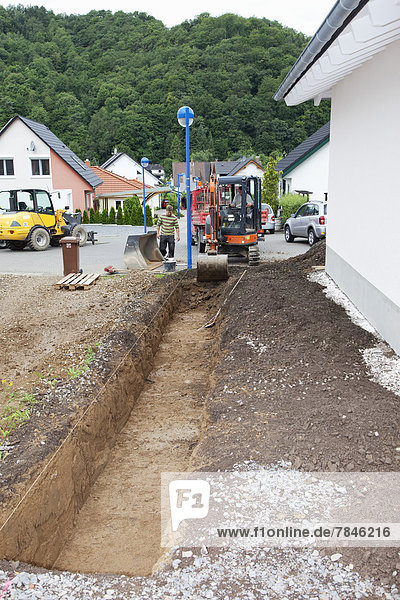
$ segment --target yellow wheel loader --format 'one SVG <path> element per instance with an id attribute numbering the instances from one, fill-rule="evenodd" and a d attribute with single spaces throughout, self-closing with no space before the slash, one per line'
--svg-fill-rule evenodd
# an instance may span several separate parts
<path id="1" fill-rule="evenodd" d="M 57 246 L 61 238 L 67 235 L 78 237 L 80 247 L 86 243 L 88 235 L 86 230 L 81 224 L 81 215 L 69 213 L 65 210 L 59 209 L 55 211 L 49 194 L 46 190 L 32 189 L 17 189 L 15 190 L 0 191 L 0 244 L 5 242 L 8 248 L 12 250 L 22 250 L 27 246 L 34 250 L 41 251 L 46 250 L 50 245 Z"/>

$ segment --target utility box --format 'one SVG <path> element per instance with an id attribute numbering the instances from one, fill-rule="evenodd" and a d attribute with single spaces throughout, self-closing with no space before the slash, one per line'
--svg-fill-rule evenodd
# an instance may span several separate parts
<path id="1" fill-rule="evenodd" d="M 80 273 L 79 258 L 79 238 L 70 236 L 66 236 L 61 239 L 60 243 L 62 247 L 63 259 L 64 271 L 64 275 L 67 275 L 71 273 Z"/>

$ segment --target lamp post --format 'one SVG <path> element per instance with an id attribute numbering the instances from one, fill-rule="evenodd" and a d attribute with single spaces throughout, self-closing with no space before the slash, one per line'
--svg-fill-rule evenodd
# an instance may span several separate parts
<path id="1" fill-rule="evenodd" d="M 185 174 L 183 173 L 177 175 L 178 179 L 178 218 L 180 218 L 180 177 L 184 177 Z"/>
<path id="2" fill-rule="evenodd" d="M 144 174 L 145 169 L 149 164 L 149 159 L 145 157 L 144 156 L 141 160 L 142 172 L 143 193 L 143 203 L 144 223 L 144 233 L 148 232 L 147 231 L 146 220 L 146 215 L 145 194 L 145 172 Z"/>
<path id="3" fill-rule="evenodd" d="M 192 269 L 191 233 L 191 209 L 190 186 L 190 162 L 189 139 L 189 126 L 193 123 L 194 117 L 194 112 L 189 106 L 182 106 L 177 113 L 177 118 L 180 125 L 186 128 L 186 188 L 187 200 L 186 204 L 187 212 L 187 257 L 188 269 Z"/>

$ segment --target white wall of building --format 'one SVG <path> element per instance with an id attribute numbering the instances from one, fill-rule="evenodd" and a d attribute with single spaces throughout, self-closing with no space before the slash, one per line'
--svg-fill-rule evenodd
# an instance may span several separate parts
<path id="1" fill-rule="evenodd" d="M 254 163 L 248 163 L 244 168 L 239 170 L 235 175 L 236 176 L 250 176 L 263 177 L 264 171 Z"/>
<path id="2" fill-rule="evenodd" d="M 135 179 L 142 182 L 142 169 L 141 165 L 128 156 L 123 154 L 114 160 L 114 162 L 110 165 L 105 169 L 115 174 L 119 175 L 128 179 Z M 145 170 L 145 183 L 153 187 L 158 184 L 159 184 L 159 180 L 149 172 Z"/>
<path id="3" fill-rule="evenodd" d="M 34 188 L 43 189 L 50 191 L 52 187 L 51 166 L 50 165 L 50 176 L 33 176 L 31 168 L 31 159 L 50 159 L 50 148 L 37 136 L 18 119 L 7 128 L 0 138 L 0 159 L 5 158 L 12 158 L 14 161 L 14 176 L 0 176 L 0 189 L 29 188 Z M 35 149 L 31 150 L 31 143 L 33 142 Z"/>
<path id="4" fill-rule="evenodd" d="M 396 350 L 400 353 L 400 279 L 399 275 L 400 253 L 400 198 L 396 183 L 400 156 L 398 134 L 400 130 L 400 72 L 399 68 L 400 42 L 396 41 L 352 73 L 333 88 L 330 145 L 329 202 L 327 238 L 327 270 L 368 318 Z"/>
<path id="5" fill-rule="evenodd" d="M 295 192 L 295 190 L 307 190 L 313 192 L 309 199 L 323 201 L 325 198 L 325 192 L 328 192 L 329 154 L 330 143 L 328 142 L 309 157 L 283 177 L 289 185 L 289 192 Z"/>

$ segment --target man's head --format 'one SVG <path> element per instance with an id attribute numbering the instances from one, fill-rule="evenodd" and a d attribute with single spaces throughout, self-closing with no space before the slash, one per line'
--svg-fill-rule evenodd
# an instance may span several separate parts
<path id="1" fill-rule="evenodd" d="M 172 215 L 173 207 L 171 205 L 167 205 L 166 208 L 166 213 L 169 217 L 170 216 Z"/>

